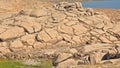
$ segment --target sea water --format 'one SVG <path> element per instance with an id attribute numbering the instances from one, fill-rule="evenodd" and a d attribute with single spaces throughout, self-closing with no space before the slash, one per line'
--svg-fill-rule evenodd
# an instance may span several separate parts
<path id="1" fill-rule="evenodd" d="M 86 0 L 88 1 L 84 0 L 83 1 L 82 3 L 84 7 L 98 8 L 111 8 L 120 9 L 120 0 Z"/>

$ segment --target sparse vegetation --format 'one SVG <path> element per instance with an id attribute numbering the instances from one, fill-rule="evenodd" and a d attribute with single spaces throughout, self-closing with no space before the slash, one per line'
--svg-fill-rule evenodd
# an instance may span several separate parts
<path id="1" fill-rule="evenodd" d="M 52 64 L 50 60 L 41 60 L 40 64 L 38 65 L 26 65 L 21 62 L 22 61 L 12 60 L 0 60 L 0 68 L 52 68 Z"/>

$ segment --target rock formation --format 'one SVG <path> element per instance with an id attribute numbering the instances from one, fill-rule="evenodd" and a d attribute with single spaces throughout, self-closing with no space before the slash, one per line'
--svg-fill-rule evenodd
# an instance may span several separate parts
<path id="1" fill-rule="evenodd" d="M 57 68 L 70 68 L 78 65 L 85 64 L 90 64 L 101 63 L 103 59 L 104 60 L 108 60 L 114 58 L 119 58 L 120 50 L 120 28 L 119 30 L 120 25 L 120 21 L 116 22 L 112 22 L 104 13 L 96 12 L 93 11 L 92 8 L 83 8 L 80 2 L 72 2 L 74 3 L 63 2 L 55 3 L 53 6 L 51 3 L 47 5 L 51 5 L 47 7 L 45 2 L 42 6 L 25 6 L 26 1 L 23 6 L 19 7 L 18 5 L 18 9 L 14 11 L 11 11 L 14 9 L 6 9 L 2 6 L 0 9 L 3 8 L 5 12 L 1 11 L 0 16 L 0 56 L 1 58 L 20 59 L 35 59 L 46 58 L 53 59 L 53 65 Z M 18 0 L 22 3 L 22 0 Z"/>

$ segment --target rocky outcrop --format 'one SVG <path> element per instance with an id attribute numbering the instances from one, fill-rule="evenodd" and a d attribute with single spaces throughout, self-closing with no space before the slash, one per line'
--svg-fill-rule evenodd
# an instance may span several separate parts
<path id="1" fill-rule="evenodd" d="M 119 58 L 120 50 L 120 28 L 119 30 L 120 23 L 118 22 L 113 23 L 104 13 L 93 12 L 92 8 L 83 8 L 81 4 L 82 3 L 76 2 L 72 3 L 64 2 L 60 2 L 46 7 L 43 6 L 35 8 L 32 7 L 21 9 L 22 7 L 16 12 L 1 13 L 0 14 L 0 56 L 1 58 L 22 59 L 33 59 L 48 58 L 53 59 L 53 65 L 57 68 L 70 68 L 84 64 L 91 64 L 100 63 L 103 61 L 101 60 L 106 60 L 114 58 Z"/>

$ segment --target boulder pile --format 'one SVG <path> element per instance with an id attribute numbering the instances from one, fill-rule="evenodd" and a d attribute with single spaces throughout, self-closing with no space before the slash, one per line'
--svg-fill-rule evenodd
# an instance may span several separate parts
<path id="1" fill-rule="evenodd" d="M 20 9 L 19 11 L 15 12 L 0 13 L 0 56 L 1 58 L 20 59 L 33 59 L 48 58 L 53 60 L 53 65 L 57 68 L 71 68 L 78 65 L 85 64 L 92 64 L 101 63 L 103 59 L 104 60 L 108 60 L 110 59 L 119 58 L 120 56 L 120 28 L 119 30 L 120 25 L 120 21 L 116 22 L 111 21 L 104 13 L 96 12 L 94 12 L 92 8 L 83 8 L 80 2 L 75 2 L 71 3 L 65 2 L 60 2 L 47 7 L 31 8 L 30 7 L 26 9 Z"/>

